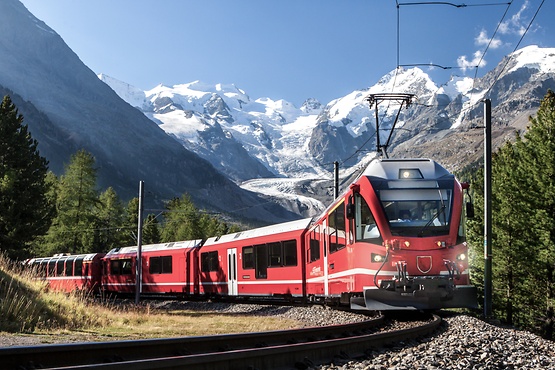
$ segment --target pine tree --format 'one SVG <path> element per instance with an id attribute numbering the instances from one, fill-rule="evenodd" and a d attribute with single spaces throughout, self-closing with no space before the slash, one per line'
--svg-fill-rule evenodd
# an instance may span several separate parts
<path id="1" fill-rule="evenodd" d="M 101 194 L 99 198 L 99 205 L 95 208 L 96 213 L 95 242 L 93 252 L 97 252 L 108 251 L 114 248 L 123 246 L 124 236 L 125 230 L 123 230 L 125 214 L 124 207 L 113 188 L 109 187 L 106 191 Z"/>
<path id="2" fill-rule="evenodd" d="M 50 224 L 52 216 L 52 208 L 46 197 L 48 187 L 45 181 L 48 163 L 46 159 L 40 156 L 38 149 L 38 142 L 32 138 L 27 126 L 23 124 L 23 116 L 19 115 L 18 111 L 9 96 L 5 96 L 0 105 L 0 249 L 7 252 L 11 257 L 24 257 L 28 255 L 30 244 L 39 236 L 45 233 Z"/>
<path id="3" fill-rule="evenodd" d="M 168 202 L 166 206 L 168 210 L 164 215 L 165 222 L 161 232 L 161 240 L 164 242 L 198 239 L 206 239 L 210 237 L 222 235 L 230 232 L 239 231 L 237 226 L 231 227 L 217 218 L 197 209 L 188 195 L 184 194 L 181 198 L 175 198 Z"/>
<path id="4" fill-rule="evenodd" d="M 161 242 L 161 235 L 159 227 L 159 222 L 154 214 L 149 214 L 143 224 L 142 239 L 143 244 L 156 244 Z"/>
<path id="5" fill-rule="evenodd" d="M 135 197 L 130 200 L 127 205 L 125 209 L 125 213 L 124 230 L 122 237 L 122 246 L 130 246 L 137 245 L 137 238 L 138 218 L 139 198 Z"/>
<path id="6" fill-rule="evenodd" d="M 495 230 L 492 240 L 492 244 L 495 249 L 493 261 L 494 301 L 496 316 L 504 319 L 506 323 L 516 325 L 520 327 L 530 327 L 534 325 L 534 310 L 530 308 L 538 305 L 537 289 L 529 291 L 538 277 L 535 273 L 538 269 L 535 264 L 537 252 L 535 244 L 529 242 L 533 237 L 530 232 L 528 222 L 531 209 L 524 193 L 526 188 L 522 180 L 526 175 L 525 169 L 522 165 L 525 146 L 519 136 L 515 144 L 508 142 L 493 156 L 492 190 L 493 218 L 493 230 Z"/>
<path id="7" fill-rule="evenodd" d="M 139 199 L 136 197 L 129 201 L 125 211 L 126 215 L 125 226 L 123 236 L 122 245 L 127 246 L 137 245 L 138 212 L 138 207 Z M 142 245 L 151 244 L 156 244 L 161 242 L 161 234 L 158 220 L 154 214 L 149 214 L 143 222 L 142 239 Z"/>
<path id="8" fill-rule="evenodd" d="M 183 194 L 181 198 L 175 198 L 169 201 L 166 206 L 168 211 L 164 213 L 165 224 L 161 233 L 163 242 L 170 242 L 183 240 L 200 239 L 204 237 L 204 234 L 200 226 L 200 214 L 194 205 L 188 194 Z"/>
<path id="9" fill-rule="evenodd" d="M 484 212 L 484 179 L 483 168 L 471 169 L 460 175 L 461 179 L 470 183 L 470 192 L 475 211 L 474 217 L 466 220 L 467 240 L 469 248 L 469 263 L 471 284 L 477 287 L 478 295 L 478 303 L 481 309 L 483 309 L 484 295 L 484 222 L 483 218 Z"/>
<path id="10" fill-rule="evenodd" d="M 45 239 L 46 244 L 46 250 L 50 253 L 68 252 L 73 253 L 87 253 L 95 251 L 95 229 L 98 222 L 95 208 L 99 206 L 99 197 L 96 188 L 96 171 L 94 167 L 95 161 L 93 156 L 82 149 L 72 156 L 69 163 L 59 181 L 57 189 L 56 215 Z"/>
<path id="11" fill-rule="evenodd" d="M 496 316 L 525 329 L 534 330 L 550 340 L 554 338 L 555 314 L 554 310 L 555 302 L 555 94 L 549 90 L 541 103 L 536 117 L 531 117 L 529 126 L 524 138 L 517 136 L 515 143 L 507 143 L 494 155 L 492 164 L 493 216 L 493 305 Z M 472 189 L 477 210 L 475 219 L 468 222 L 468 238 L 472 259 L 472 281 L 482 292 L 483 272 L 483 259 L 479 258 L 483 250 L 483 186 L 483 172 L 479 171 L 475 175 Z M 538 322 L 542 324 L 541 328 L 536 327 Z"/>
<path id="12" fill-rule="evenodd" d="M 524 153 L 524 159 L 523 164 L 526 176 L 522 180 L 527 182 L 527 189 L 523 193 L 531 207 L 528 224 L 534 236 L 528 241 L 533 245 L 537 245 L 538 249 L 537 259 L 538 263 L 542 268 L 538 271 L 543 278 L 536 282 L 535 288 L 545 286 L 544 299 L 543 336 L 551 340 L 554 336 L 555 320 L 555 194 L 555 93 L 549 90 L 541 103 L 536 117 L 531 117 L 528 129 L 524 136 L 526 149 Z"/>

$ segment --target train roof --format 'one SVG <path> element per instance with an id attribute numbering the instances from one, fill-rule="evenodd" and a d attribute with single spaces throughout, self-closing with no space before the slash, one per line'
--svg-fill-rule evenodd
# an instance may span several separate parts
<path id="1" fill-rule="evenodd" d="M 225 235 L 222 236 L 209 238 L 204 245 L 211 245 L 233 241 L 242 240 L 263 236 L 278 234 L 298 230 L 306 229 L 312 221 L 312 218 L 307 218 L 298 220 L 249 230 Z"/>
<path id="2" fill-rule="evenodd" d="M 150 244 L 142 245 L 141 248 L 142 252 L 158 251 L 163 250 L 188 249 L 197 247 L 202 244 L 202 239 L 197 239 L 195 240 L 191 240 L 174 242 L 154 244 Z M 113 255 L 120 254 L 137 253 L 137 246 L 127 246 L 129 247 L 115 248 L 109 251 L 106 255 L 108 257 Z"/>
<path id="3" fill-rule="evenodd" d="M 419 179 L 438 179 L 443 177 L 452 176 L 452 174 L 438 163 L 432 160 L 424 158 L 406 159 L 384 159 L 380 158 L 370 162 L 362 175 L 365 176 L 380 178 L 388 180 L 395 180 L 402 179 L 402 171 L 417 169 L 421 176 Z"/>
<path id="4" fill-rule="evenodd" d="M 46 261 L 53 261 L 69 259 L 82 259 L 85 261 L 91 261 L 97 256 L 104 256 L 104 253 L 98 253 L 78 254 L 61 253 L 48 257 L 40 257 L 29 259 L 27 263 L 38 263 Z"/>

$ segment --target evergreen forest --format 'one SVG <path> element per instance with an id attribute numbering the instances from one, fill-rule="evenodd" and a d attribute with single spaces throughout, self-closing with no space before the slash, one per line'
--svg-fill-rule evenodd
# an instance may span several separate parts
<path id="1" fill-rule="evenodd" d="M 517 134 L 515 141 L 507 142 L 492 155 L 492 235 L 490 239 L 493 253 L 492 262 L 492 288 L 494 317 L 505 323 L 535 332 L 548 339 L 553 339 L 555 291 L 555 93 L 549 90 L 542 101 L 535 117 L 530 117 L 528 126 L 524 135 Z M 475 167 L 463 172 L 460 177 L 471 182 L 473 198 L 476 209 L 476 217 L 467 223 L 468 241 L 470 248 L 472 283 L 478 287 L 481 295 L 478 302 L 483 302 L 484 262 L 484 225 L 483 221 L 484 189 L 483 170 Z"/>

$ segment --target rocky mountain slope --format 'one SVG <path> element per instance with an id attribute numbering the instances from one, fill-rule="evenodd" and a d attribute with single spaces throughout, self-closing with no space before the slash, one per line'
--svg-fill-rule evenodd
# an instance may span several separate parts
<path id="1" fill-rule="evenodd" d="M 530 115 L 534 114 L 548 88 L 554 89 L 555 50 L 530 46 L 509 55 L 495 68 L 480 79 L 453 76 L 447 83 L 438 86 L 423 70 L 416 68 L 394 70 L 368 89 L 357 91 L 323 105 L 309 98 L 299 109 L 284 100 L 274 101 L 266 98 L 252 99 L 242 90 L 233 85 L 209 86 L 198 81 L 170 87 L 160 85 L 149 91 L 141 91 L 125 83 L 104 75 L 98 76 L 125 100 L 136 107 L 187 148 L 200 155 L 244 188 L 264 194 L 297 213 L 307 216 L 320 212 L 331 199 L 333 161 L 341 164 L 343 181 L 347 181 L 376 151 L 376 114 L 367 101 L 368 95 L 394 92 L 415 94 L 411 106 L 401 110 L 389 153 L 390 157 L 431 157 L 455 172 L 483 157 L 483 98 L 492 99 L 494 144 L 498 146 L 514 137 L 516 131 L 524 131 Z M 400 106 L 394 102 L 383 102 L 377 107 L 382 143 L 386 141 Z"/>
<path id="2" fill-rule="evenodd" d="M 124 101 L 109 87 L 96 76 L 63 41 L 56 32 L 35 17 L 18 0 L 1 0 L 0 5 L 0 31 L 2 38 L 0 45 L 0 86 L 4 92 L 9 91 L 24 116 L 33 136 L 39 140 L 39 150 L 50 162 L 50 169 L 60 174 L 70 155 L 80 149 L 85 149 L 95 156 L 101 188 L 112 186 L 124 200 L 137 195 L 139 179 L 145 181 L 147 208 L 160 207 L 164 201 L 188 192 L 199 206 L 213 210 L 233 213 L 235 217 L 256 219 L 274 222 L 291 219 L 297 216 L 241 188 L 213 168 L 210 163 L 184 147 L 141 112 Z"/>

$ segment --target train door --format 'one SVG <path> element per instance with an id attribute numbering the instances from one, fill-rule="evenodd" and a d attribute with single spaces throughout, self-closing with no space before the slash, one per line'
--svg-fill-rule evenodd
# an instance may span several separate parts
<path id="1" fill-rule="evenodd" d="M 185 282 L 182 288 L 182 292 L 187 295 L 192 293 L 193 282 L 191 280 L 190 272 L 192 267 L 191 249 L 187 249 L 183 255 L 178 255 L 179 260 L 176 266 L 177 266 L 178 279 Z"/>
<path id="2" fill-rule="evenodd" d="M 237 268 L 237 248 L 227 248 L 228 264 L 228 278 L 227 282 L 228 286 L 228 295 L 238 295 Z"/>
<path id="3" fill-rule="evenodd" d="M 323 220 L 322 229 L 322 235 L 320 240 L 323 251 L 323 259 L 324 281 L 324 293 L 327 297 L 329 293 L 329 277 L 328 254 L 327 245 L 328 235 L 327 224 L 327 220 Z"/>

